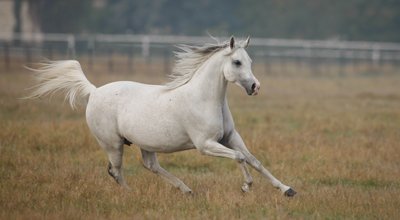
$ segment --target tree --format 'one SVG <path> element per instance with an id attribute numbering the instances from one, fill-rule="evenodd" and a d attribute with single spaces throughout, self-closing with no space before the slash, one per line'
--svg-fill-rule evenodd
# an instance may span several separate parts
<path id="1" fill-rule="evenodd" d="M 40 26 L 41 31 L 47 33 L 78 33 L 84 30 L 86 26 L 87 22 L 90 18 L 92 10 L 91 4 L 91 0 L 70 0 L 66 1 L 62 0 L 30 0 L 30 7 L 33 13 L 38 19 Z"/>

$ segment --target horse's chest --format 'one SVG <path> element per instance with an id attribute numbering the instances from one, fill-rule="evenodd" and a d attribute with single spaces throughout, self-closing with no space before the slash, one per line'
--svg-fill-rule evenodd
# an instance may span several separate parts
<path id="1" fill-rule="evenodd" d="M 204 132 L 206 136 L 210 137 L 215 140 L 220 141 L 224 136 L 225 133 L 224 126 L 225 128 L 223 119 L 222 114 L 218 114 L 213 117 L 207 118 L 205 123 L 204 128 L 202 131 Z"/>

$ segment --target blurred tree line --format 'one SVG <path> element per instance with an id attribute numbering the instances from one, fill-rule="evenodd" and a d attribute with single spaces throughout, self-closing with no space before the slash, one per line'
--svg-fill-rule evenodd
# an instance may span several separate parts
<path id="1" fill-rule="evenodd" d="M 227 35 L 234 34 L 242 37 L 250 34 L 255 37 L 286 38 L 321 39 L 365 40 L 378 41 L 400 41 L 400 0 L 338 0 L 334 1 L 322 0 L 198 0 L 194 1 L 184 0 L 104 0 L 100 1 L 90 0 L 29 0 L 30 11 L 43 32 L 64 33 L 112 33 L 151 34 L 204 35 L 207 31 L 214 35 Z M 22 0 L 14 0 L 18 2 Z"/>

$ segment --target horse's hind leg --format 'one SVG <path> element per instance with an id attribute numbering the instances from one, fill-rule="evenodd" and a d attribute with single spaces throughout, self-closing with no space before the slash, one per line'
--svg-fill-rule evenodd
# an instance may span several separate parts
<path id="1" fill-rule="evenodd" d="M 153 172 L 162 177 L 173 185 L 177 188 L 178 188 L 184 193 L 192 193 L 192 190 L 187 186 L 179 179 L 161 167 L 157 159 L 156 154 L 157 153 L 147 151 L 142 149 L 141 151 L 142 153 L 143 163 L 146 168 Z"/>
<path id="2" fill-rule="evenodd" d="M 129 188 L 125 182 L 122 172 L 122 165 L 123 147 L 123 143 L 118 142 L 114 144 L 106 144 L 100 141 L 98 142 L 101 146 L 106 152 L 108 156 L 109 162 L 107 170 L 110 176 L 113 177 L 116 182 L 125 188 Z"/>
<path id="3" fill-rule="evenodd" d="M 252 176 L 251 176 L 246 164 L 247 163 L 239 163 L 241 169 L 245 179 L 245 181 L 242 186 L 241 188 L 243 192 L 249 192 L 250 190 L 251 185 L 252 187 L 253 180 Z"/>

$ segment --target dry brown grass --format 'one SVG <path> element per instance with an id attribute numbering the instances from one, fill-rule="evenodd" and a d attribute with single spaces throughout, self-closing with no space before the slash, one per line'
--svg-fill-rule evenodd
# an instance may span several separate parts
<path id="1" fill-rule="evenodd" d="M 237 127 L 251 151 L 279 178 L 296 189 L 299 195 L 291 199 L 285 198 L 256 172 L 252 172 L 255 182 L 250 193 L 244 194 L 239 190 L 243 179 L 236 162 L 225 159 L 202 156 L 196 150 L 159 156 L 164 167 L 184 180 L 194 191 L 194 196 L 185 196 L 158 177 L 144 169 L 141 164 L 139 151 L 134 147 L 127 147 L 124 158 L 124 170 L 127 182 L 133 188 L 130 192 L 120 189 L 108 175 L 106 171 L 107 160 L 104 152 L 100 149 L 86 126 L 83 110 L 73 112 L 61 97 L 54 97 L 51 102 L 47 100 L 37 101 L 19 100 L 27 91 L 23 90 L 33 84 L 25 70 L 15 69 L 0 76 L 0 219 L 199 219 L 344 219 L 400 219 L 400 75 L 392 74 L 351 77 L 288 77 L 257 75 L 262 84 L 261 96 L 248 98 L 244 92 L 234 86 L 230 87 L 229 96 L 231 108 Z M 88 78 L 98 85 L 120 79 L 134 80 L 157 83 L 161 81 L 160 75 L 128 74 L 107 74 L 99 67 L 88 74 Z"/>

